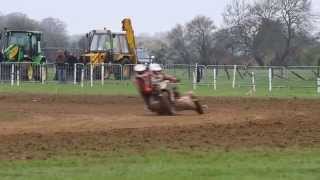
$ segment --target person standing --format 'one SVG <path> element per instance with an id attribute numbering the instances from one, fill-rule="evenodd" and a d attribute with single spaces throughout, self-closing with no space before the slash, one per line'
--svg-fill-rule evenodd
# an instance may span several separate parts
<path id="1" fill-rule="evenodd" d="M 59 52 L 58 50 L 58 56 L 57 54 L 56 60 L 57 78 L 60 83 L 64 83 L 65 81 L 65 65 L 66 59 L 64 51 L 60 50 Z"/>

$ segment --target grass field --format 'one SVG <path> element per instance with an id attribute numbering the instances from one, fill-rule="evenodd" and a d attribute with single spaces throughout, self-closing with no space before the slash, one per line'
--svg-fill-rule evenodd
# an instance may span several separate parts
<path id="1" fill-rule="evenodd" d="M 90 84 L 86 84 L 82 89 L 80 85 L 64 84 L 58 84 L 54 83 L 42 85 L 41 84 L 27 83 L 22 84 L 18 87 L 19 86 L 13 86 L 13 87 L 8 84 L 0 84 L 0 93 L 12 93 L 53 94 L 96 95 L 138 95 L 137 91 L 132 83 L 128 81 L 129 82 L 118 82 L 106 83 L 103 87 L 100 83 L 95 83 L 94 87 L 90 87 Z M 202 96 L 219 96 L 256 97 L 271 97 L 290 98 L 294 97 L 305 98 L 319 98 L 320 96 L 316 91 L 316 88 L 274 88 L 272 92 L 269 92 L 267 88 L 262 86 L 257 86 L 255 94 L 251 92 L 251 87 L 247 86 L 236 86 L 235 90 L 231 86 L 231 84 L 223 84 L 225 85 L 218 86 L 217 90 L 214 90 L 212 85 L 199 85 L 196 90 L 194 90 L 197 95 Z M 183 92 L 193 90 L 192 84 L 184 84 L 179 86 L 180 90 Z"/>
<path id="2" fill-rule="evenodd" d="M 115 154 L 90 154 L 79 156 L 58 157 L 46 160 L 37 160 L 5 162 L 0 162 L 0 175 L 2 180 L 58 180 L 62 179 L 75 180 L 86 180 L 91 179 L 96 180 L 115 179 L 147 179 L 164 180 L 171 179 L 175 180 L 200 179 L 216 179 L 259 180 L 279 179 L 284 180 L 299 180 L 303 179 L 316 180 L 320 179 L 320 152 L 317 150 L 307 150 L 301 151 L 289 150 L 281 151 L 277 150 L 269 151 L 261 151 L 210 152 L 175 152 L 161 151 L 138 154 L 117 153 Z"/>

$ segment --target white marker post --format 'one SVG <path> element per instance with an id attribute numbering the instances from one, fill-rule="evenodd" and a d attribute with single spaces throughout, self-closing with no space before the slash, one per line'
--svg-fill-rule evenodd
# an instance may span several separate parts
<path id="1" fill-rule="evenodd" d="M 198 73 L 197 72 L 198 68 L 198 64 L 196 62 L 195 68 L 195 72 L 193 74 L 193 89 L 196 90 L 197 88 L 197 77 Z"/>
<path id="2" fill-rule="evenodd" d="M 84 69 L 81 69 L 81 86 L 83 89 L 84 85 Z"/>
<path id="3" fill-rule="evenodd" d="M 16 81 L 17 86 L 20 86 L 20 71 L 18 69 L 17 72 L 16 76 L 18 77 L 16 77 L 17 83 Z"/>
<path id="4" fill-rule="evenodd" d="M 237 65 L 234 65 L 233 73 L 233 77 L 232 88 L 235 88 L 236 82 L 236 75 Z"/>
<path id="5" fill-rule="evenodd" d="M 104 81 L 105 67 L 103 63 L 102 62 L 101 71 L 101 85 L 104 86 Z"/>
<path id="6" fill-rule="evenodd" d="M 77 64 L 74 64 L 74 82 L 73 82 L 75 86 L 77 83 Z"/>
<path id="7" fill-rule="evenodd" d="M 90 64 L 90 86 L 93 87 L 93 64 Z"/>
<path id="8" fill-rule="evenodd" d="M 216 71 L 217 73 L 216 68 L 214 68 L 213 71 L 213 80 L 214 90 L 217 90 L 217 77 L 215 76 L 217 75 Z"/>
<path id="9" fill-rule="evenodd" d="M 44 66 L 42 63 L 41 68 L 41 80 L 42 84 L 45 84 L 46 76 L 46 71 Z"/>
<path id="10" fill-rule="evenodd" d="M 197 84 L 196 79 L 196 74 L 197 73 L 193 72 L 193 90 L 196 90 L 197 86 L 196 88 L 196 82 Z"/>
<path id="11" fill-rule="evenodd" d="M 317 80 L 317 92 L 320 93 L 320 77 L 318 77 Z"/>
<path id="12" fill-rule="evenodd" d="M 256 92 L 256 88 L 255 79 L 255 74 L 256 73 L 252 72 L 252 88 L 253 92 Z"/>
<path id="13" fill-rule="evenodd" d="M 272 69 L 270 66 L 269 71 L 269 92 L 272 92 Z"/>
<path id="14" fill-rule="evenodd" d="M 11 86 L 14 86 L 14 77 L 15 73 L 14 75 L 15 71 L 15 68 L 13 63 L 11 66 Z"/>

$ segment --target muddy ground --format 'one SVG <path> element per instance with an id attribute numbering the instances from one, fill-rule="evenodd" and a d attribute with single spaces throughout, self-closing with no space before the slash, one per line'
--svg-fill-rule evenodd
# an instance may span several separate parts
<path id="1" fill-rule="evenodd" d="M 205 115 L 200 116 L 194 112 L 181 112 L 178 116 L 172 117 L 158 116 L 144 110 L 143 102 L 137 97 L 117 96 L 64 96 L 42 95 L 0 95 L 0 159 L 42 159 L 67 153 L 78 154 L 89 152 L 108 152 L 127 151 L 142 152 L 162 148 L 175 150 L 192 149 L 207 150 L 220 149 L 225 150 L 255 148 L 291 148 L 320 147 L 320 100 L 256 98 L 218 98 L 208 97 L 201 100 L 209 106 Z"/>

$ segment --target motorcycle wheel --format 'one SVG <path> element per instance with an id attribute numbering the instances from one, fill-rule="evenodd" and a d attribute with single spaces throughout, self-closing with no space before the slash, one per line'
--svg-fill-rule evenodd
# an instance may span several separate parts
<path id="1" fill-rule="evenodd" d="M 164 91 L 161 93 L 160 100 L 160 108 L 161 106 L 160 114 L 163 115 L 168 115 L 172 116 L 176 115 L 175 107 L 174 106 L 170 101 L 170 97 L 168 92 Z"/>
<path id="2" fill-rule="evenodd" d="M 195 100 L 194 102 L 196 109 L 196 110 L 198 113 L 199 114 L 204 114 L 204 111 L 202 106 L 198 100 Z"/>

